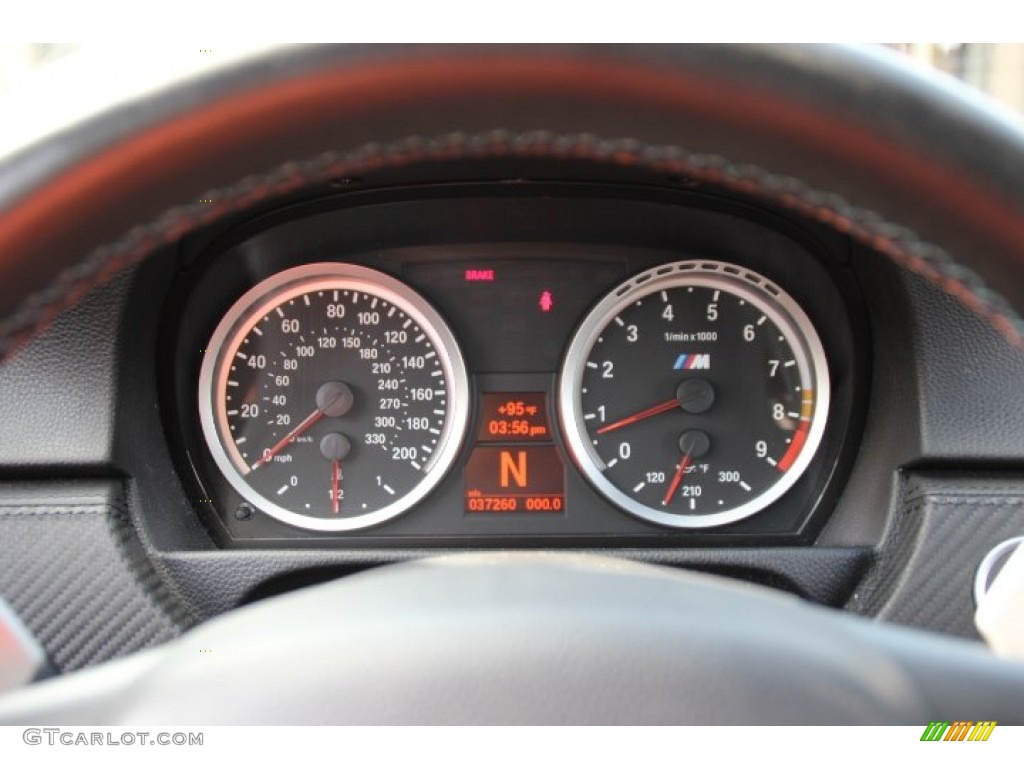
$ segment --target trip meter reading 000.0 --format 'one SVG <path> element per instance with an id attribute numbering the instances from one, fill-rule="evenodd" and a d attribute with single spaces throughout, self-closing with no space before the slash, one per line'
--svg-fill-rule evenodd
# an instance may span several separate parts
<path id="1" fill-rule="evenodd" d="M 345 264 L 315 264 L 287 270 L 257 285 L 232 306 L 213 334 L 200 373 L 199 404 L 204 437 L 218 466 L 238 493 L 259 509 L 287 523 L 315 530 L 344 531 L 381 523 L 409 509 L 435 486 L 453 462 L 468 420 L 468 380 L 458 347 L 443 320 L 420 296 L 399 281 L 374 270 Z"/>
<path id="2" fill-rule="evenodd" d="M 823 437 L 830 395 L 828 371 L 822 345 L 806 314 L 788 295 L 759 275 L 731 264 L 699 261 L 670 264 L 647 271 L 614 290 L 591 311 L 573 339 L 558 382 L 560 411 L 567 444 L 578 466 L 599 491 L 629 513 L 662 525 L 692 528 L 716 526 L 744 519 L 766 508 L 792 487 L 809 465 Z"/>

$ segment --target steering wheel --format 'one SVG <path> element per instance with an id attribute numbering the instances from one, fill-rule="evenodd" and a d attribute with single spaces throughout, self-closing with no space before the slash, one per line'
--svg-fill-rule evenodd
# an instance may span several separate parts
<path id="1" fill-rule="evenodd" d="M 1024 237 L 1024 134 L 1014 120 L 952 83 L 915 71 L 880 51 L 828 47 L 694 46 L 385 47 L 313 46 L 264 52 L 141 95 L 45 138 L 0 165 L 0 356 L 10 356 L 78 298 L 160 247 L 225 216 L 332 183 L 407 183 L 521 170 L 683 185 L 694 182 L 772 203 L 845 232 L 935 284 L 989 323 L 1011 346 L 1024 347 L 1022 256 Z M 963 718 L 1024 722 L 1024 667 L 995 659 L 975 645 L 844 615 L 736 582 L 579 554 L 471 554 L 390 566 L 264 601 L 207 623 L 167 646 L 24 690 L 0 702 L 0 722 L 211 723 L 503 722 L 732 723 L 915 723 Z"/>

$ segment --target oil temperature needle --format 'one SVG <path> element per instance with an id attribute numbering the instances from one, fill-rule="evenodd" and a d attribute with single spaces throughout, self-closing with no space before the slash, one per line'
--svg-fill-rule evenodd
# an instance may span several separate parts
<path id="1" fill-rule="evenodd" d="M 680 485 L 683 476 L 690 463 L 692 453 L 688 452 L 683 457 L 677 467 L 677 469 L 668 491 L 662 502 L 662 506 L 667 506 Z"/>

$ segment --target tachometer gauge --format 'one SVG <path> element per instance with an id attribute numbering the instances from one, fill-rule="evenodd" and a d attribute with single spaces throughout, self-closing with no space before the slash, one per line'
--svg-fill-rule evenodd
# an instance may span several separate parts
<path id="1" fill-rule="evenodd" d="M 464 362 L 450 330 L 432 307 L 406 285 L 380 272 L 359 266 L 326 263 L 297 267 L 275 275 L 251 289 L 231 307 L 214 332 L 201 367 L 199 387 L 200 416 L 205 440 L 217 465 L 234 489 L 255 507 L 284 522 L 304 528 L 327 531 L 352 530 L 383 522 L 404 512 L 434 488 L 454 461 L 467 425 L 469 388 Z"/>
<path id="2" fill-rule="evenodd" d="M 758 513 L 780 498 L 805 472 L 821 441 L 829 409 L 829 375 L 822 345 L 808 317 L 790 296 L 764 278 L 740 267 L 720 262 L 684 261 L 647 270 L 611 292 L 584 320 L 571 343 L 560 374 L 559 401 L 563 433 L 576 464 L 597 489 L 626 512 L 655 523 L 682 528 L 703 528 L 734 522 Z"/>

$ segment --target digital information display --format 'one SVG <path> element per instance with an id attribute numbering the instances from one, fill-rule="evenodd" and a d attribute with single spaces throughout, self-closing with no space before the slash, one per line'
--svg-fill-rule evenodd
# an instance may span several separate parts
<path id="1" fill-rule="evenodd" d="M 486 393 L 480 398 L 481 410 L 476 445 L 465 469 L 465 508 L 467 513 L 561 513 L 564 509 L 564 468 L 556 447 L 552 444 L 544 393 Z"/>
<path id="2" fill-rule="evenodd" d="M 518 393 L 512 394 L 486 393 L 481 396 L 481 413 L 476 442 L 552 442 L 546 412 L 546 395 L 542 393 Z"/>

